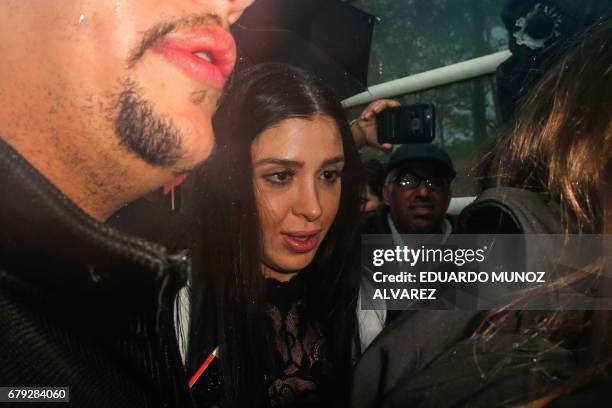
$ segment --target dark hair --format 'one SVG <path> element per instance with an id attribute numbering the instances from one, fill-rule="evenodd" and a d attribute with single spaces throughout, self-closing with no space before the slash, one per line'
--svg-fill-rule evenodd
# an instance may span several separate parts
<path id="1" fill-rule="evenodd" d="M 218 344 L 222 355 L 221 364 L 226 404 L 233 406 L 260 406 L 269 404 L 264 376 L 271 370 L 273 346 L 264 335 L 264 280 L 260 267 L 262 250 L 261 233 L 252 181 L 251 142 L 263 131 L 285 120 L 293 118 L 311 118 L 318 115 L 330 116 L 339 128 L 345 156 L 339 210 L 333 223 L 310 265 L 302 271 L 307 288 L 313 288 L 304 299 L 320 323 L 327 342 L 335 378 L 348 383 L 352 342 L 356 325 L 355 310 L 358 287 L 358 273 L 351 263 L 357 231 L 356 219 L 359 213 L 359 158 L 342 107 L 332 92 L 301 69 L 281 64 L 262 64 L 237 74 L 227 88 L 213 121 L 217 143 L 216 151 L 203 168 L 196 196 L 202 221 L 200 273 L 195 276 L 192 284 L 194 313 L 190 333 L 190 360 L 197 364 L 193 359 Z"/>
<path id="2" fill-rule="evenodd" d="M 565 231 L 569 233 L 605 233 L 606 207 L 610 208 L 609 194 L 612 166 L 612 18 L 596 24 L 564 48 L 565 52 L 524 100 L 514 123 L 486 158 L 488 171 L 495 186 L 517 187 L 545 193 L 559 204 Z M 560 345 L 573 335 L 586 335 L 590 338 L 591 346 L 587 364 L 570 378 L 530 405 L 534 407 L 544 406 L 563 394 L 590 380 L 598 371 L 606 368 L 612 362 L 612 350 L 610 339 L 612 312 L 607 310 L 589 311 L 578 324 L 571 312 L 556 310 L 549 313 L 538 323 L 531 326 L 527 336 L 537 332 Z M 537 294 L 544 290 L 568 286 L 602 273 L 606 259 L 600 260 L 529 292 L 525 296 Z M 507 311 L 501 308 L 486 313 L 475 335 L 490 340 L 508 317 Z"/>
<path id="3" fill-rule="evenodd" d="M 375 159 L 371 159 L 362 164 L 365 181 L 369 187 L 371 194 L 376 195 L 382 202 L 382 189 L 385 179 L 385 168 L 383 164 L 379 161 Z"/>

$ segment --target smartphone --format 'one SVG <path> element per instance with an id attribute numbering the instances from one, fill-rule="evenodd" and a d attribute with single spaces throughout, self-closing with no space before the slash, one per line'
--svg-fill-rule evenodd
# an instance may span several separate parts
<path id="1" fill-rule="evenodd" d="M 392 108 L 388 108 L 376 115 L 377 137 L 379 143 L 403 144 L 424 143 L 429 143 L 433 141 L 435 136 L 435 109 L 433 104 L 417 104 Z"/>

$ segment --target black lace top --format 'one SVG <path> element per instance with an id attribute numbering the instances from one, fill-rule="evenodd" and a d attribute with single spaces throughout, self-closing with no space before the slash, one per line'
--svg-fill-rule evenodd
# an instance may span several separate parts
<path id="1" fill-rule="evenodd" d="M 331 373 L 330 363 L 327 359 L 326 342 L 318 323 L 309 318 L 308 308 L 303 299 L 303 288 L 302 279 L 298 276 L 285 284 L 271 279 L 267 280 L 268 303 L 266 312 L 270 320 L 270 327 L 276 350 L 277 369 L 273 380 L 269 388 L 270 401 L 273 407 L 301 406 L 307 404 L 320 402 L 321 392 Z"/>
<path id="2" fill-rule="evenodd" d="M 271 341 L 274 359 L 271 372 L 268 391 L 271 407 L 294 407 L 321 406 L 327 399 L 326 395 L 332 390 L 329 386 L 331 379 L 331 365 L 327 357 L 326 340 L 318 323 L 311 316 L 308 306 L 303 298 L 304 289 L 304 280 L 298 275 L 286 283 L 271 279 L 266 279 L 266 290 L 267 304 L 265 309 L 268 319 L 268 337 Z M 209 406 L 222 406 L 221 399 L 223 390 L 218 360 L 207 369 L 205 374 L 197 381 L 196 400 Z"/>

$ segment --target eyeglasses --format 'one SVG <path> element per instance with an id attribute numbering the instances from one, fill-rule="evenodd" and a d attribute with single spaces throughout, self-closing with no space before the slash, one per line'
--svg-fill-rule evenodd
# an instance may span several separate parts
<path id="1" fill-rule="evenodd" d="M 418 188 L 422 184 L 420 183 L 425 183 L 425 185 L 429 191 L 441 191 L 445 190 L 448 186 L 448 181 L 446 178 L 433 176 L 434 177 L 421 177 L 417 175 L 410 173 L 406 173 L 398 176 L 394 179 L 400 186 L 402 188 L 408 190 L 414 190 Z"/>

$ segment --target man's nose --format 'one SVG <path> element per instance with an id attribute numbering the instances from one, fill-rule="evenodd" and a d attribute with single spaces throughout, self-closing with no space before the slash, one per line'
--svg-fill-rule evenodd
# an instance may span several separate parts
<path id="1" fill-rule="evenodd" d="M 216 10 L 215 11 L 225 17 L 230 25 L 236 22 L 247 8 L 254 3 L 255 0 L 199 0 L 205 5 L 213 6 Z"/>
<path id="2" fill-rule="evenodd" d="M 321 216 L 322 210 L 320 202 L 319 192 L 314 182 L 306 183 L 298 192 L 297 192 L 292 210 L 295 216 L 303 217 L 310 222 L 315 221 Z"/>
<path id="3" fill-rule="evenodd" d="M 425 181 L 422 181 L 417 187 L 415 193 L 415 195 L 424 197 L 430 195 L 430 191 Z"/>

